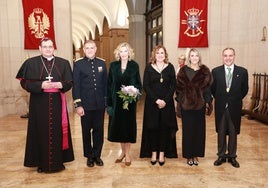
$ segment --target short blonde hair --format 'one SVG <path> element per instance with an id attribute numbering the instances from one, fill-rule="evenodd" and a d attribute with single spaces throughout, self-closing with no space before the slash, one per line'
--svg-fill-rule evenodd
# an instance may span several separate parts
<path id="1" fill-rule="evenodd" d="M 120 60 L 120 50 L 122 47 L 126 47 L 128 51 L 129 57 L 128 59 L 129 61 L 133 59 L 134 57 L 134 51 L 132 47 L 131 47 L 129 43 L 125 42 L 123 42 L 119 44 L 114 51 L 115 58 L 117 61 Z"/>

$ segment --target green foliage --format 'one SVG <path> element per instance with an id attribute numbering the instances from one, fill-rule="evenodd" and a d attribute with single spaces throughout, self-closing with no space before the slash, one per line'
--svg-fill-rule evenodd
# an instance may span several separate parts
<path id="1" fill-rule="evenodd" d="M 136 97 L 132 96 L 130 96 L 126 94 L 121 91 L 118 91 L 117 93 L 120 99 L 121 98 L 123 100 L 123 104 L 122 108 L 128 110 L 129 110 L 128 108 L 128 104 L 133 103 L 131 102 L 136 102 Z"/>

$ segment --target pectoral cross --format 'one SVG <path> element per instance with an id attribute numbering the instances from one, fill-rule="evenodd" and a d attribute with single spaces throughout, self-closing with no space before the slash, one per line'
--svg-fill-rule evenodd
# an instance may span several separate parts
<path id="1" fill-rule="evenodd" d="M 54 78 L 49 75 L 45 78 L 49 80 L 47 81 L 50 81 Z"/>

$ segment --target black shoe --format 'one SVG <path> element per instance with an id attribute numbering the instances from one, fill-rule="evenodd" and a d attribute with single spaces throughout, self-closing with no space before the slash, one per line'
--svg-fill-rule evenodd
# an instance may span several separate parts
<path id="1" fill-rule="evenodd" d="M 65 170 L 65 166 L 63 164 L 62 167 L 60 170 L 60 171 Z"/>
<path id="2" fill-rule="evenodd" d="M 187 159 L 187 163 L 190 167 L 191 165 L 192 167 L 193 163 L 192 159 Z"/>
<path id="3" fill-rule="evenodd" d="M 53 173 L 60 172 L 64 170 L 65 170 L 65 166 L 63 164 L 59 169 L 51 171 L 48 173 Z"/>
<path id="4" fill-rule="evenodd" d="M 159 161 L 159 165 L 162 166 L 165 164 L 165 160 L 163 161 Z"/>
<path id="5" fill-rule="evenodd" d="M 193 160 L 193 164 L 197 166 L 198 166 L 199 163 L 198 158 L 199 157 L 194 157 Z"/>
<path id="6" fill-rule="evenodd" d="M 65 166 L 63 165 L 58 169 L 46 172 L 47 173 L 55 173 L 60 172 L 64 170 L 65 170 Z"/>
<path id="7" fill-rule="evenodd" d="M 232 166 L 236 168 L 239 168 L 240 166 L 237 160 L 235 159 L 237 158 L 228 158 L 228 162 L 231 163 Z"/>
<path id="8" fill-rule="evenodd" d="M 90 167 L 94 167 L 94 159 L 92 158 L 88 158 L 87 161 L 87 166 Z"/>
<path id="9" fill-rule="evenodd" d="M 151 159 L 151 164 L 154 165 L 157 163 L 157 160 L 153 161 Z"/>
<path id="10" fill-rule="evenodd" d="M 38 167 L 37 170 L 38 173 L 40 173 L 44 172 L 41 167 Z"/>
<path id="11" fill-rule="evenodd" d="M 199 162 L 200 161 L 193 161 L 193 164 L 197 166 L 198 166 Z"/>
<path id="12" fill-rule="evenodd" d="M 220 166 L 221 164 L 226 162 L 226 158 L 224 157 L 218 157 L 218 159 L 214 162 L 214 166 Z"/>
<path id="13" fill-rule="evenodd" d="M 40 168 L 39 167 L 38 170 L 40 169 L 41 171 L 42 172 L 37 171 L 40 173 L 43 172 L 48 174 L 51 173 L 55 173 L 60 172 L 64 170 L 65 170 L 65 166 L 63 165 L 57 169 L 55 169 L 48 171 L 44 171 Z"/>
<path id="14" fill-rule="evenodd" d="M 28 113 L 21 115 L 20 118 L 28 118 L 29 117 L 29 113 Z"/>
<path id="15" fill-rule="evenodd" d="M 95 162 L 97 166 L 103 166 L 104 164 L 101 158 L 97 157 L 96 159 L 95 157 Z"/>
<path id="16" fill-rule="evenodd" d="M 53 171 L 55 172 L 59 172 L 63 170 L 65 170 L 65 166 L 63 165 L 58 169 Z"/>

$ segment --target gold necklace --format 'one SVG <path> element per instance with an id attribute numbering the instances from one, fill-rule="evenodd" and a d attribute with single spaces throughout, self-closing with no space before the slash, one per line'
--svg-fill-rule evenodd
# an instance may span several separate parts
<path id="1" fill-rule="evenodd" d="M 158 63 L 154 63 L 156 64 L 156 67 L 158 71 L 160 74 L 160 83 L 162 83 L 164 81 L 162 76 L 162 72 L 165 64 L 163 63 L 161 70 L 159 68 L 157 64 Z"/>

